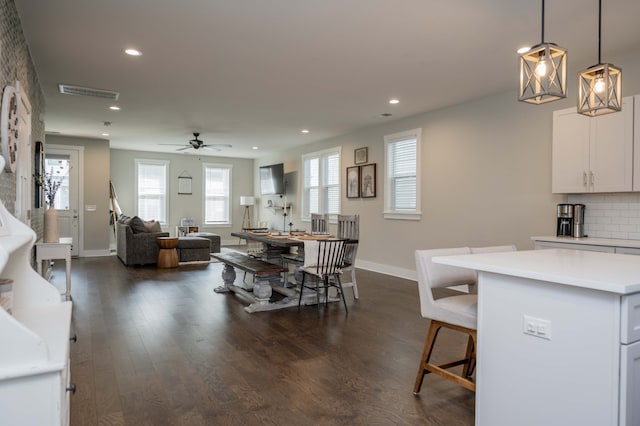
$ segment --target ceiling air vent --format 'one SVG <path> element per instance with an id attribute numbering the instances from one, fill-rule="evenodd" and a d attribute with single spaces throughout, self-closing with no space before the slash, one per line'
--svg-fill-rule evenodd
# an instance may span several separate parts
<path id="1" fill-rule="evenodd" d="M 119 92 L 93 88 L 85 87 L 63 84 L 58 84 L 59 92 L 63 94 L 73 95 L 80 96 L 93 97 L 112 100 L 118 100 L 119 96 Z"/>

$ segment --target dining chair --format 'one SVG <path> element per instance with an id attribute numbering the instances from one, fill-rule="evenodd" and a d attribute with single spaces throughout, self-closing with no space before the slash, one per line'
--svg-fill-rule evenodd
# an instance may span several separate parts
<path id="1" fill-rule="evenodd" d="M 344 260 L 345 250 L 345 240 L 335 239 L 326 239 L 328 240 L 310 241 L 304 241 L 304 247 L 305 253 L 304 260 L 304 264 L 301 270 L 303 273 L 298 306 L 299 310 L 303 294 L 305 288 L 314 289 L 316 293 L 317 304 L 319 310 L 320 304 L 320 291 L 322 287 L 326 306 L 328 299 L 328 291 L 329 287 L 336 287 L 342 299 L 347 314 L 348 310 L 340 277 Z M 315 283 L 315 287 L 305 284 L 307 276 L 312 277 Z"/>
<path id="2" fill-rule="evenodd" d="M 349 273 L 350 281 L 342 283 L 343 288 L 352 287 L 355 299 L 359 299 L 355 270 L 355 264 L 359 241 L 359 215 L 337 215 L 337 238 L 348 240 L 345 244 L 345 258 L 344 262 L 343 273 Z"/>
<path id="3" fill-rule="evenodd" d="M 328 214 L 311 214 L 311 233 L 328 233 L 328 224 L 329 220 L 328 218 Z"/>

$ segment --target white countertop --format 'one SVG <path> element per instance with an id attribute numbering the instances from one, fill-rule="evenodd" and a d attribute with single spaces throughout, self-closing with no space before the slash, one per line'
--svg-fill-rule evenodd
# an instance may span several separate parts
<path id="1" fill-rule="evenodd" d="M 433 262 L 472 269 L 544 281 L 621 294 L 628 294 L 640 292 L 640 260 L 639 256 L 563 249 L 550 249 L 546 250 L 536 250 L 434 257 Z"/>
<path id="2" fill-rule="evenodd" d="M 588 245 L 608 246 L 613 247 L 621 247 L 640 248 L 640 240 L 620 239 L 590 238 L 592 237 L 579 238 L 569 237 L 545 236 L 535 236 L 530 239 L 536 241 L 540 241 L 575 244 Z"/>

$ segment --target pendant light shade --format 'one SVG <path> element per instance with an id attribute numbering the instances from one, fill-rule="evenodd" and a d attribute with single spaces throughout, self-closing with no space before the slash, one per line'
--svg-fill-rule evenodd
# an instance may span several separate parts
<path id="1" fill-rule="evenodd" d="M 544 43 L 544 26 L 545 4 L 542 0 L 542 32 L 541 43 L 533 47 L 528 51 L 520 55 L 520 83 L 519 100 L 535 104 L 540 104 L 560 99 L 566 97 L 566 73 L 567 51 L 553 43 Z"/>
<path id="2" fill-rule="evenodd" d="M 622 100 L 621 85 L 622 73 L 621 69 L 607 63 L 601 63 L 601 16 L 602 18 L 601 0 L 599 0 L 599 10 L 598 14 L 599 18 L 598 29 L 598 64 L 590 67 L 579 73 L 578 80 L 578 99 L 577 112 L 584 115 L 591 116 L 596 116 L 620 111 L 622 107 Z"/>

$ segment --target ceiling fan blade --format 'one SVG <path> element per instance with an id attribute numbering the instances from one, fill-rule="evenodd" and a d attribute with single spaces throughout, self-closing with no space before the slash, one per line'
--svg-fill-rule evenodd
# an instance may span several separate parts
<path id="1" fill-rule="evenodd" d="M 181 148 L 176 149 L 178 150 L 176 151 L 182 151 L 193 147 L 189 146 L 185 146 Z"/>
<path id="2" fill-rule="evenodd" d="M 161 143 L 158 145 L 163 145 L 178 146 L 184 146 L 184 144 L 171 144 L 165 143 Z"/>

